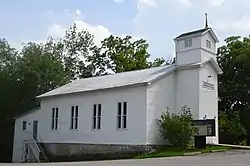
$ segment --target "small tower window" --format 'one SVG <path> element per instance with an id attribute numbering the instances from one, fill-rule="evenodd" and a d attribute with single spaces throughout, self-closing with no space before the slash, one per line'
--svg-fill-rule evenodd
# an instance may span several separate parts
<path id="1" fill-rule="evenodd" d="M 192 45 L 192 39 L 186 39 L 185 42 L 185 47 L 191 47 Z"/>
<path id="2" fill-rule="evenodd" d="M 206 41 L 206 47 L 211 48 L 211 41 L 207 40 Z"/>

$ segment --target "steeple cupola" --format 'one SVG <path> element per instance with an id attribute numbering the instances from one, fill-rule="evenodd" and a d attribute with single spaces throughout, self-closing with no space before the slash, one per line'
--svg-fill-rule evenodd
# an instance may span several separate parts
<path id="1" fill-rule="evenodd" d="M 219 41 L 214 32 L 208 25 L 208 21 L 207 12 L 205 15 L 205 27 L 202 29 L 197 30 L 185 33 L 184 33 L 180 35 L 174 39 L 175 43 L 176 55 L 176 61 L 177 65 L 180 65 L 192 63 L 196 63 L 204 61 L 208 59 L 209 58 L 215 58 L 216 52 L 216 45 Z"/>

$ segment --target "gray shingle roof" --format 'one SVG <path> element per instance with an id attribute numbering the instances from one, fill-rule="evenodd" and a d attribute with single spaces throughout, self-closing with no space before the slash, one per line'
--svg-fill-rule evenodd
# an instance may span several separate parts
<path id="1" fill-rule="evenodd" d="M 77 80 L 73 82 L 60 87 L 48 92 L 43 94 L 39 96 L 36 97 L 39 98 L 58 95 L 67 94 L 79 92 L 91 91 L 95 90 L 108 89 L 118 87 L 130 86 L 135 85 L 148 83 L 157 78 L 171 71 L 175 68 L 175 65 L 167 65 L 169 66 L 165 66 L 152 68 L 140 70 L 120 73 L 109 75 L 95 77 L 82 79 Z"/>
<path id="2" fill-rule="evenodd" d="M 175 38 L 176 39 L 188 36 L 197 34 L 201 34 L 208 30 L 210 28 L 204 28 L 202 29 L 193 31 L 186 33 L 184 33 L 180 35 Z"/>
<path id="3" fill-rule="evenodd" d="M 219 41 L 214 32 L 212 29 L 213 28 L 204 28 L 202 29 L 201 29 L 185 33 L 182 34 L 176 37 L 174 40 L 178 41 L 178 39 L 179 39 L 190 36 L 195 35 L 201 35 L 205 32 L 210 32 L 215 41 L 215 42 L 219 42 Z"/>

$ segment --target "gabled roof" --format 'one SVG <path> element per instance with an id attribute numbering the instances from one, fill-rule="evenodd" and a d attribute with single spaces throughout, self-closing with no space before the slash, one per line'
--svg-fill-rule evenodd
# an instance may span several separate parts
<path id="1" fill-rule="evenodd" d="M 218 74 L 222 74 L 223 72 L 221 68 L 219 66 L 214 59 L 215 58 L 210 58 L 202 62 L 192 63 L 184 65 L 178 66 L 177 69 L 183 69 L 190 68 L 199 67 L 203 67 L 205 64 L 210 63 L 211 63 L 211 64 L 215 69 L 217 73 Z"/>
<path id="2" fill-rule="evenodd" d="M 213 28 L 205 28 L 201 29 L 185 33 L 182 34 L 178 36 L 173 40 L 177 41 L 183 39 L 190 36 L 201 36 L 209 32 L 210 32 L 211 35 L 215 41 L 215 42 L 219 42 L 219 41 L 214 32 L 212 29 Z"/>
<path id="3" fill-rule="evenodd" d="M 175 65 L 168 65 L 166 66 L 158 67 L 140 70 L 120 73 L 102 76 L 80 79 L 73 82 L 60 87 L 48 92 L 43 94 L 39 96 L 37 96 L 37 98 L 41 98 L 51 96 L 81 92 L 91 91 L 95 90 L 99 90 L 129 86 L 135 86 L 145 84 L 174 69 Z"/>
<path id="4" fill-rule="evenodd" d="M 73 82 L 60 87 L 48 92 L 43 94 L 39 96 L 36 97 L 38 98 L 42 98 L 52 96 L 56 96 L 65 94 L 69 94 L 83 92 L 107 89 L 125 87 L 146 85 L 153 82 L 162 77 L 178 69 L 192 68 L 197 67 L 201 67 L 207 63 L 211 63 L 215 68 L 219 75 L 222 71 L 218 65 L 214 60 L 215 59 L 211 58 L 203 62 L 189 64 L 178 66 L 175 65 L 175 64 L 152 68 L 120 73 L 96 77 L 81 79 L 77 80 Z"/>
<path id="5" fill-rule="evenodd" d="M 203 28 L 205 29 L 201 29 L 189 32 L 185 33 L 182 34 L 176 37 L 175 39 L 179 39 L 180 38 L 189 36 L 194 35 L 201 34 L 205 32 L 206 30 L 207 32 L 207 28 Z"/>

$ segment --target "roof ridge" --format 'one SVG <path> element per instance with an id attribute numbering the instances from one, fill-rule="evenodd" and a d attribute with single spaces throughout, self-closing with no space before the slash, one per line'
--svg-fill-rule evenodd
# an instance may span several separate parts
<path id="1" fill-rule="evenodd" d="M 99 77 L 103 77 L 107 76 L 105 77 L 111 76 L 123 74 L 128 73 L 137 72 L 141 71 L 150 70 L 158 68 L 162 68 L 170 65 L 165 65 L 163 66 L 152 67 L 148 68 L 140 69 L 129 71 L 122 72 L 110 74 L 97 76 L 85 78 L 78 79 L 81 80 L 85 80 L 94 78 L 98 77 L 101 78 Z"/>

